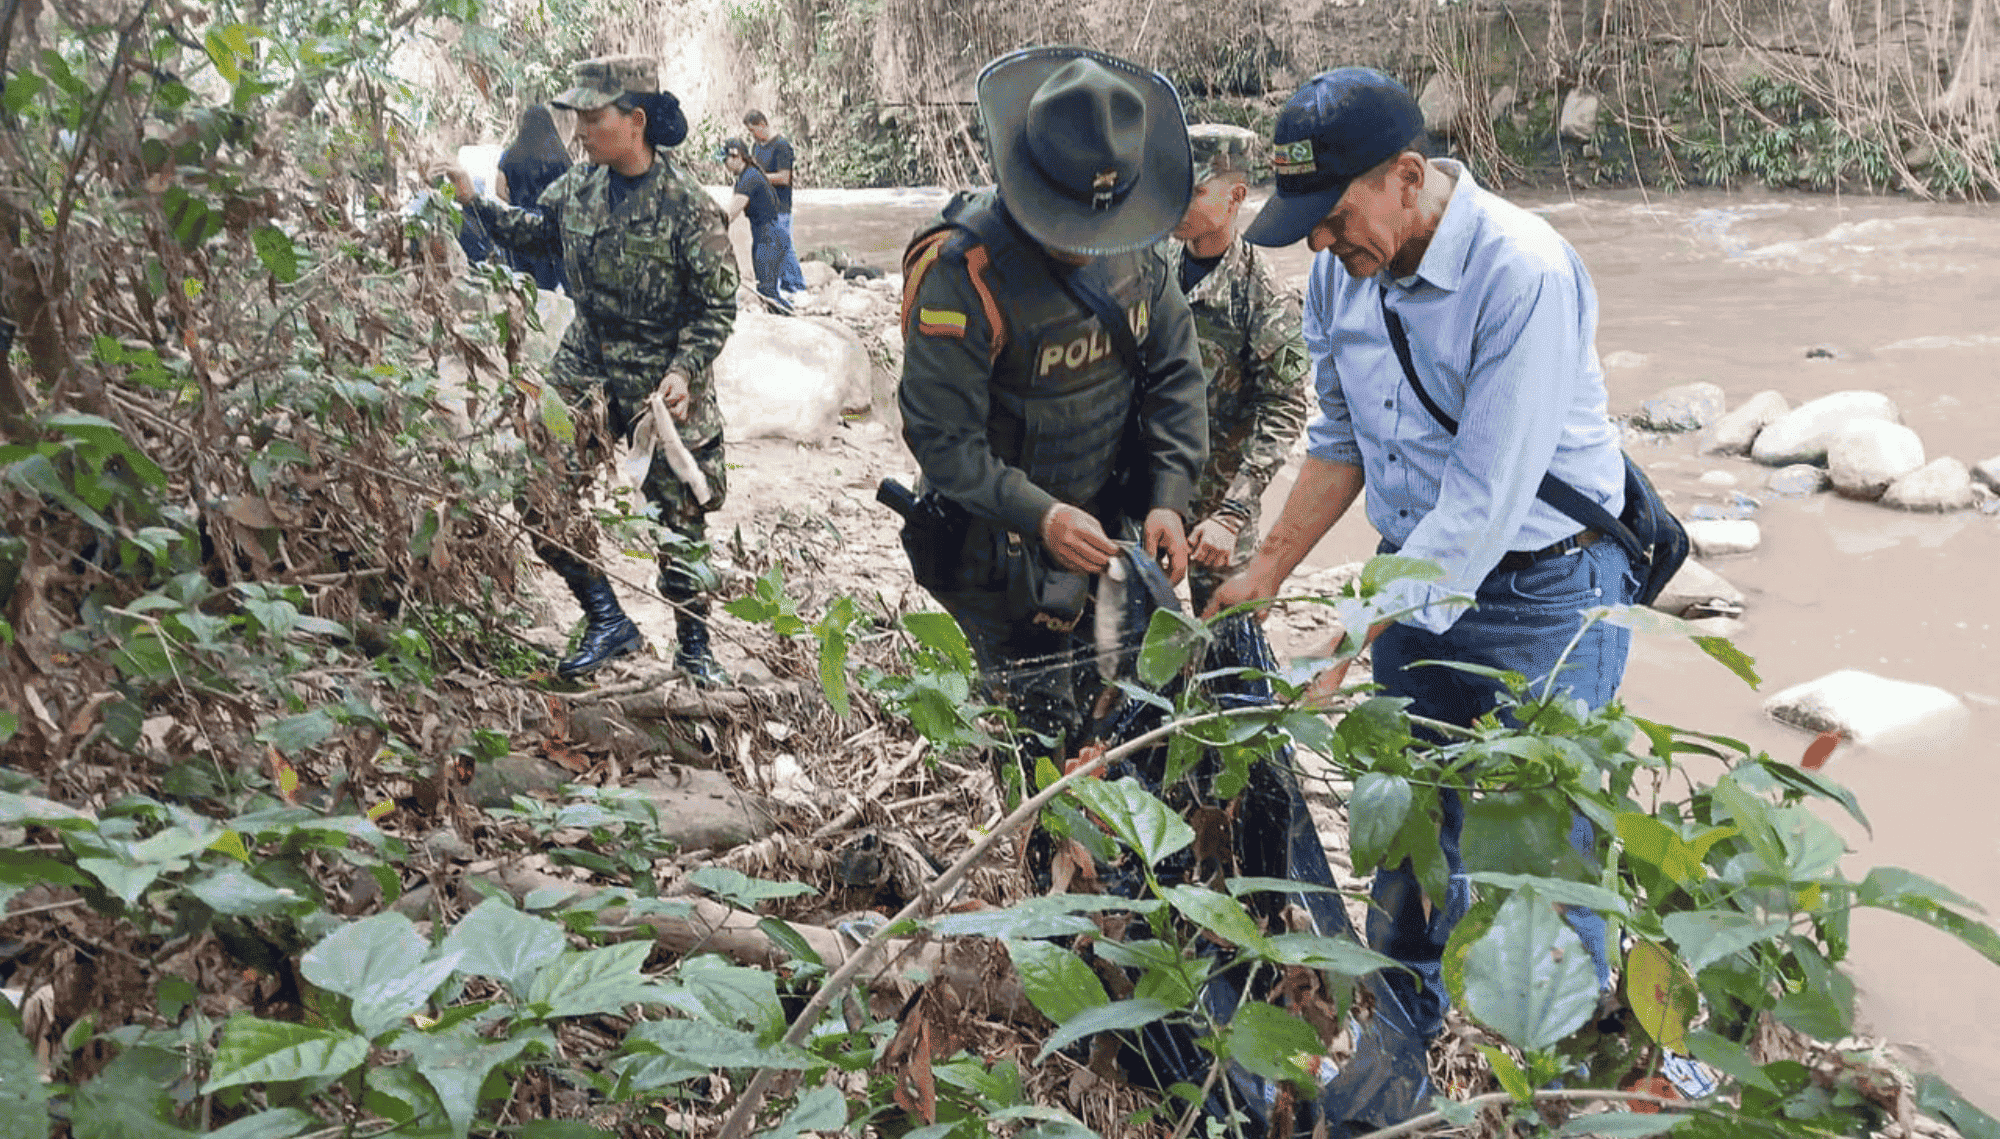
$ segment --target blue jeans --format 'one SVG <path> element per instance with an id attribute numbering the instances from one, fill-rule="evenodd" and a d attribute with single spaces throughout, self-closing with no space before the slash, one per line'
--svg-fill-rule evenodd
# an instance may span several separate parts
<path id="1" fill-rule="evenodd" d="M 1374 678 L 1391 695 L 1412 698 L 1409 713 L 1464 726 L 1494 707 L 1501 685 L 1487 678 L 1440 666 L 1410 667 L 1422 660 L 1452 660 L 1519 672 L 1531 679 L 1530 696 L 1535 696 L 1581 625 L 1581 609 L 1628 603 L 1632 595 L 1629 558 L 1617 542 L 1608 540 L 1510 572 L 1495 571 L 1476 590 L 1477 607 L 1463 612 L 1448 631 L 1440 635 L 1402 622 L 1390 625 L 1373 644 Z M 1404 1008 L 1388 1012 L 1404 1030 L 1429 1037 L 1442 1028 L 1445 996 L 1440 961 L 1450 934 L 1469 906 L 1469 889 L 1459 846 L 1465 810 L 1456 792 L 1442 792 L 1440 842 L 1451 876 L 1445 906 L 1427 914 L 1422 889 L 1408 862 L 1376 873 L 1367 930 L 1371 946 L 1415 970 L 1384 972 L 1383 981 Z M 1556 677 L 1555 688 L 1596 708 L 1614 698 L 1622 678 L 1630 643 L 1630 630 L 1599 622 L 1583 636 Z M 1566 916 L 1593 958 L 1601 988 L 1609 985 L 1609 968 L 1603 919 L 1593 911 L 1571 907 Z M 1580 816 L 1574 816 L 1570 842 L 1589 859 L 1595 844 L 1594 828 Z"/>
<path id="2" fill-rule="evenodd" d="M 757 285 L 757 293 L 775 301 L 782 300 L 779 290 L 780 273 L 784 252 L 789 246 L 780 228 L 775 222 L 753 223 L 751 229 L 752 241 L 751 245 L 752 265 Z"/>
<path id="3" fill-rule="evenodd" d="M 793 213 L 780 211 L 776 218 L 776 227 L 782 232 L 784 247 L 779 279 L 779 288 L 786 293 L 805 291 L 806 287 L 793 238 Z"/>

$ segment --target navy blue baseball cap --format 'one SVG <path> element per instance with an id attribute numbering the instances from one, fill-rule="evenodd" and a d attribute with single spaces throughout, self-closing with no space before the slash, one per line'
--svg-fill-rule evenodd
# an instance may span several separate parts
<path id="1" fill-rule="evenodd" d="M 1290 245 L 1302 239 L 1333 209 L 1354 178 L 1395 156 L 1423 134 L 1424 118 L 1415 98 L 1399 82 L 1380 72 L 1364 68 L 1342 68 L 1317 74 L 1289 99 L 1277 116 L 1273 137 L 1276 192 L 1244 232 L 1253 244 L 1276 247 Z"/>

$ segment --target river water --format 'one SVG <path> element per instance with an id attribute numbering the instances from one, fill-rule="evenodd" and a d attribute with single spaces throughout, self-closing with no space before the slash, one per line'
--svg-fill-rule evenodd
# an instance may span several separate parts
<path id="1" fill-rule="evenodd" d="M 1665 195 L 1630 190 L 1576 195 L 1527 194 L 1514 199 L 1544 215 L 1576 247 L 1601 293 L 1600 340 L 1614 414 L 1628 413 L 1662 387 L 1704 379 L 1723 386 L 1734 404 L 1772 388 L 1796 404 L 1833 391 L 1868 388 L 1893 397 L 1933 458 L 1951 454 L 1971 464 L 2000 454 L 2000 209 L 1876 198 L 1702 192 Z M 1972 714 L 1955 734 L 1864 748 L 1844 745 L 1825 770 L 1857 792 L 1874 833 L 1847 824 L 1852 877 L 1883 864 L 1924 872 L 2000 914 L 2000 680 L 2000 517 L 1978 514 L 1912 515 L 1824 495 L 1788 500 L 1762 491 L 1766 470 L 1746 460 L 1702 458 L 1683 440 L 1634 451 L 1679 509 L 1732 493 L 1697 481 L 1711 469 L 1734 474 L 1740 491 L 1762 498 L 1760 550 L 1710 563 L 1748 597 L 1737 645 L 1754 657 L 1765 683 L 1755 692 L 1684 641 L 1640 640 L 1622 692 L 1634 714 L 1741 739 L 1783 758 L 1798 758 L 1809 738 L 1762 716 L 1765 695 L 1844 667 L 1941 687 L 1963 696 Z M 2000 1114 L 2000 969 L 1945 935 L 1895 915 L 1869 910 L 1855 915 L 1851 971 L 1860 989 L 1863 1026 L 1904 1046 L 1912 1063 L 1934 1068 L 1972 1102 Z M 939 190 L 843 191 L 798 191 L 795 221 L 799 249 L 837 244 L 859 259 L 892 270 L 910 231 L 944 200 Z M 1311 565 L 1360 560 L 1376 540 L 1358 508 L 1322 544 Z M 1275 252 L 1280 277 L 1299 286 L 1310 256 L 1302 245 Z M 1282 478 L 1266 503 L 1272 519 L 1289 482 Z"/>

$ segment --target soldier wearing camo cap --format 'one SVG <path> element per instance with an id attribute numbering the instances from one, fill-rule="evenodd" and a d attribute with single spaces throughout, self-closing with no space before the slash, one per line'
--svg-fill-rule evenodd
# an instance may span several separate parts
<path id="1" fill-rule="evenodd" d="M 475 197 L 462 171 L 446 168 L 459 193 L 499 242 L 520 252 L 560 257 L 577 313 L 548 368 L 545 380 L 565 401 L 575 428 L 573 446 L 537 429 L 533 445 L 556 477 L 531 477 L 520 505 L 538 554 L 565 580 L 583 608 L 587 625 L 575 653 L 558 665 L 559 676 L 581 676 L 640 647 L 644 638 L 622 610 L 605 574 L 594 563 L 598 530 L 585 502 L 597 468 L 610 458 L 616 440 L 632 438 L 656 393 L 709 487 L 705 501 L 656 454 L 642 481 L 642 494 L 674 537 L 658 553 L 660 592 L 677 608 L 677 664 L 695 683 L 710 686 L 724 679 L 709 647 L 705 517 L 721 506 L 726 489 L 722 422 L 710 368 L 733 327 L 739 276 L 721 210 L 670 151 L 686 137 L 687 124 L 674 95 L 661 89 L 656 61 L 646 56 L 588 59 L 573 65 L 571 87 L 550 102 L 578 113 L 577 133 L 588 158 L 549 186 L 531 210 Z M 538 427 L 545 417 L 531 411 L 527 420 Z"/>
<path id="2" fill-rule="evenodd" d="M 1289 456 L 1310 414 L 1306 383 L 1309 370 L 1298 305 L 1278 284 L 1262 253 L 1236 233 L 1236 223 L 1258 151 L 1255 132 L 1226 124 L 1200 124 L 1188 128 L 1196 183 L 1193 200 L 1166 245 L 1167 257 L 1193 311 L 1208 385 L 1209 460 L 1197 485 L 1190 542 L 1190 588 L 1196 612 L 1202 610 L 1216 587 L 1256 551 L 1261 495 Z"/>

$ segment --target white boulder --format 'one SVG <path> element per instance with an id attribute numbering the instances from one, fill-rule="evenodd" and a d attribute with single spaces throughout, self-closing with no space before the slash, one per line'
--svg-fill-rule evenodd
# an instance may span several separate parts
<path id="1" fill-rule="evenodd" d="M 808 289 L 816 291 L 824 287 L 832 281 L 840 278 L 840 272 L 831 264 L 815 259 L 800 262 L 801 274 Z"/>
<path id="2" fill-rule="evenodd" d="M 1918 435 L 1908 427 L 1881 420 L 1860 420 L 1848 424 L 1828 445 L 1828 471 L 1835 489 L 1849 498 L 1877 499 L 1896 480 L 1924 466 L 1925 458 L 1923 445 Z"/>
<path id="3" fill-rule="evenodd" d="M 2000 456 L 1996 456 L 1976 464 L 1972 469 L 1972 474 L 1975 480 L 1996 491 L 2000 491 Z"/>
<path id="4" fill-rule="evenodd" d="M 1576 88 L 1564 98 L 1559 119 L 1559 129 L 1562 136 L 1580 142 L 1589 142 L 1595 135 L 1602 98 L 1595 92 L 1585 88 Z"/>
<path id="5" fill-rule="evenodd" d="M 1944 456 L 1892 482 L 1879 500 L 1885 505 L 1907 510 L 1941 512 L 1967 509 L 1974 505 L 1976 498 L 1970 471 L 1962 461 Z"/>
<path id="6" fill-rule="evenodd" d="M 825 442 L 840 425 L 843 408 L 869 406 L 874 367 L 856 335 L 836 324 L 823 324 L 810 319 L 746 311 L 737 315 L 734 330 L 714 363 L 714 377 L 728 440 L 775 437 L 813 443 Z"/>
<path id="7" fill-rule="evenodd" d="M 1703 381 L 1669 387 L 1643 402 L 1635 418 L 1644 426 L 1655 431 L 1680 432 L 1698 430 L 1721 417 L 1726 407 L 1726 394 L 1719 385 Z"/>
<path id="8" fill-rule="evenodd" d="M 1787 414 L 1791 409 L 1786 397 L 1774 390 L 1766 390 L 1757 394 L 1708 425 L 1697 439 L 1696 447 L 1699 454 L 1747 454 L 1760 431 L 1769 424 Z"/>
<path id="9" fill-rule="evenodd" d="M 1968 710 L 1958 697 L 1942 688 L 1885 678 L 1857 670 L 1841 670 L 1772 695 L 1763 705 L 1765 713 L 1781 722 L 1810 732 L 1843 731 L 1851 742 L 1865 743 L 1914 729 L 1946 727 L 1965 718 Z"/>
<path id="10" fill-rule="evenodd" d="M 1466 101 L 1461 93 L 1459 83 L 1449 71 L 1439 71 L 1427 81 L 1418 99 L 1419 108 L 1424 118 L 1426 131 L 1434 134 L 1448 135 L 1455 134 L 1466 109 Z"/>
<path id="11" fill-rule="evenodd" d="M 1761 542 L 1761 532 L 1757 522 L 1745 519 L 1704 519 L 1684 522 L 1695 555 L 1709 557 L 1752 552 Z"/>
<path id="12" fill-rule="evenodd" d="M 1900 423 L 1902 419 L 1898 406 L 1884 394 L 1870 391 L 1842 391 L 1809 402 L 1765 426 L 1757 435 L 1751 449 L 1752 458 L 1765 465 L 1782 466 L 1797 463 L 1824 464 L 1830 442 L 1845 426 L 1856 420 L 1871 419 Z"/>
<path id="13" fill-rule="evenodd" d="M 1693 558 L 1688 558 L 1649 607 L 1674 616 L 1683 616 L 1693 612 L 1711 613 L 1740 611 L 1744 602 L 1743 594 L 1729 582 Z"/>

